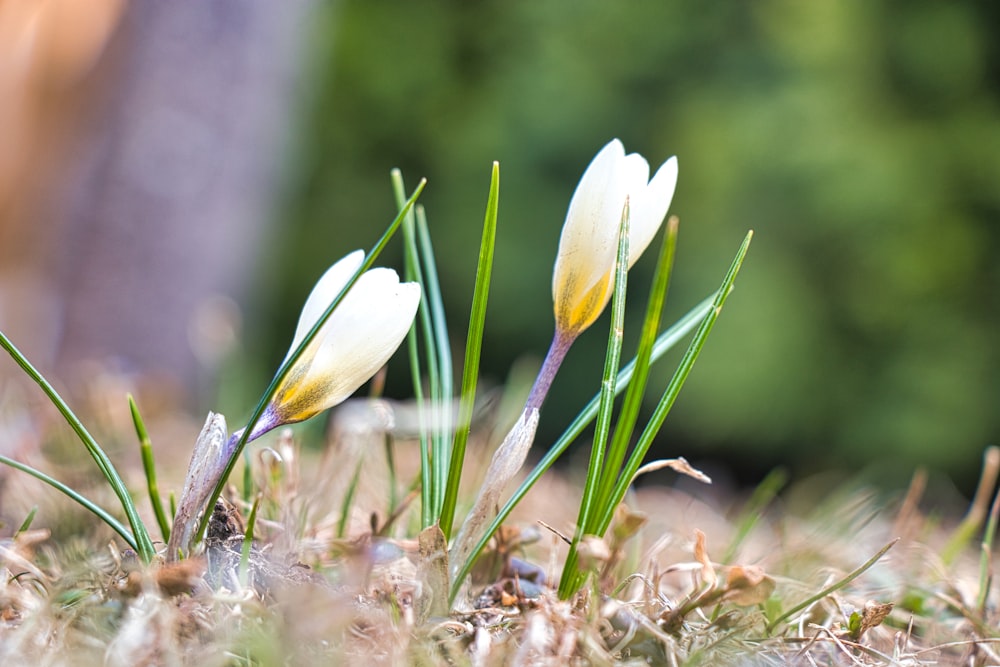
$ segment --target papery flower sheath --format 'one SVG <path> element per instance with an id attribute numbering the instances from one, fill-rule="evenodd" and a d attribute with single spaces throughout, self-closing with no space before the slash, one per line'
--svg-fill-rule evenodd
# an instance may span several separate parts
<path id="1" fill-rule="evenodd" d="M 395 271 L 385 268 L 374 268 L 362 274 L 288 373 L 250 435 L 249 441 L 280 425 L 302 421 L 345 400 L 384 365 L 400 345 L 413 321 L 422 294 L 418 283 L 401 283 Z M 364 261 L 364 251 L 358 250 L 339 260 L 319 280 L 304 305 L 286 361 Z"/>
<path id="2" fill-rule="evenodd" d="M 648 245 L 662 223 L 673 197 L 678 173 L 677 159 L 673 157 L 664 162 L 650 181 L 648 163 L 640 154 L 626 154 L 622 143 L 615 138 L 600 150 L 585 171 L 571 199 L 562 231 L 553 276 L 553 297 L 557 331 L 565 336 L 574 337 L 591 325 L 599 316 L 611 298 L 619 229 L 626 198 L 630 209 L 629 268 L 633 265 Z"/>

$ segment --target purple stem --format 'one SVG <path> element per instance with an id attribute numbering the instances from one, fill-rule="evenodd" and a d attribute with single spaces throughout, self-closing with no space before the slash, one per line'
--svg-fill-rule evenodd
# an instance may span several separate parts
<path id="1" fill-rule="evenodd" d="M 269 405 L 255 424 L 245 443 L 246 445 L 273 429 L 283 424 Z M 226 444 L 222 460 L 227 461 L 233 455 L 236 446 L 245 429 L 245 428 L 234 431 Z"/>
<path id="2" fill-rule="evenodd" d="M 548 352 L 526 402 L 525 410 L 529 411 L 533 409 L 539 410 L 550 388 L 556 374 L 568 351 L 576 337 L 575 335 L 569 335 L 557 328 Z"/>

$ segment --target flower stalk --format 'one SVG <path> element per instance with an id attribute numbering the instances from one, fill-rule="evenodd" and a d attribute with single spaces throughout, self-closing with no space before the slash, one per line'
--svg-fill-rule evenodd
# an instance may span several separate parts
<path id="1" fill-rule="evenodd" d="M 625 154 L 623 144 L 615 138 L 601 149 L 586 169 L 571 199 L 561 233 L 552 282 L 555 328 L 552 342 L 520 417 L 494 454 L 486 475 L 486 481 L 462 527 L 452 552 L 452 562 L 456 572 L 471 551 L 482 529 L 494 516 L 501 493 L 522 467 L 535 436 L 541 407 L 559 368 L 573 342 L 601 315 L 611 298 L 621 240 L 625 249 L 626 271 L 636 262 L 661 226 L 676 187 L 677 159 L 669 158 L 649 179 L 649 164 L 640 154 Z"/>

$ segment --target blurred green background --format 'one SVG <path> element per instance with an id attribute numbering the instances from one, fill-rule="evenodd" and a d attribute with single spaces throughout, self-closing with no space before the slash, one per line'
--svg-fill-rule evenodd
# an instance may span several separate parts
<path id="1" fill-rule="evenodd" d="M 1000 4 L 897 1 L 707 3 L 578 1 L 386 2 L 346 1 L 317 5 L 299 104 L 299 124 L 290 150 L 275 253 L 286 268 L 287 280 L 267 281 L 248 330 L 250 349 L 277 365 L 305 294 L 323 268 L 350 249 L 370 246 L 394 215 L 388 172 L 400 166 L 411 188 L 421 176 L 430 180 L 421 201 L 428 211 L 455 340 L 460 345 L 468 312 L 491 163 L 501 164 L 500 226 L 483 364 L 484 376 L 500 384 L 518 359 L 543 356 L 552 333 L 550 273 L 566 206 L 577 181 L 593 154 L 613 136 L 657 166 L 674 153 L 680 158 L 680 183 L 670 212 L 682 218 L 678 253 L 667 313 L 671 321 L 715 289 L 747 228 L 757 233 L 736 291 L 659 439 L 657 455 L 716 461 L 750 483 L 778 464 L 800 475 L 825 468 L 868 469 L 886 484 L 904 483 L 917 464 L 943 470 L 970 489 L 984 448 L 1000 437 L 997 346 L 1000 228 Z M 574 348 L 545 405 L 536 452 L 552 441 L 599 385 L 608 314 Z M 647 256 L 631 274 L 633 338 L 654 261 Z M 390 392 L 405 396 L 408 382 L 400 366 L 390 382 Z M 675 362 L 659 364 L 654 390 L 664 387 Z M 398 242 L 383 263 L 400 265 Z"/>

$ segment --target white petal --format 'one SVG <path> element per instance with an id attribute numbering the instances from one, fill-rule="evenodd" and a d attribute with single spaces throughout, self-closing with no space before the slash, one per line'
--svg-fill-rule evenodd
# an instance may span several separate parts
<path id="1" fill-rule="evenodd" d="M 626 155 L 621 142 L 616 139 L 608 143 L 595 157 L 584 173 L 571 199 L 561 236 L 553 274 L 553 294 L 557 327 L 568 333 L 578 333 L 587 327 L 598 317 L 610 298 L 612 289 L 611 283 L 622 213 L 627 198 L 630 204 L 629 266 L 631 267 L 649 244 L 661 225 L 672 198 L 677 176 L 677 159 L 672 158 L 663 164 L 650 182 L 648 161 L 637 153 Z"/>
<path id="2" fill-rule="evenodd" d="M 320 333 L 319 344 L 304 381 L 305 386 L 318 381 L 324 385 L 322 406 L 318 410 L 325 409 L 344 400 L 373 375 L 394 353 L 410 328 L 420 300 L 421 290 L 416 283 L 400 283 L 397 274 L 392 269 L 378 268 L 369 271 L 362 275 Z"/>
<path id="3" fill-rule="evenodd" d="M 675 191 L 678 174 L 678 163 L 676 157 L 670 157 L 657 171 L 652 180 L 630 197 L 630 224 L 629 267 L 633 265 L 648 246 L 660 227 L 670 206 Z"/>
<path id="4" fill-rule="evenodd" d="M 647 161 L 642 155 L 635 153 L 626 156 L 622 164 L 623 176 L 629 194 L 633 195 L 647 185 L 649 181 L 649 166 Z"/>
<path id="5" fill-rule="evenodd" d="M 284 360 L 288 358 L 347 283 L 364 261 L 365 253 L 361 250 L 357 250 L 350 253 L 331 266 L 317 282 L 306 301 L 300 316 L 293 341 Z"/>
<path id="6" fill-rule="evenodd" d="M 609 262 L 613 263 L 617 232 L 628 184 L 624 179 L 626 173 L 624 148 L 619 140 L 615 139 L 608 143 L 595 157 L 583 175 L 572 197 L 560 238 L 553 279 L 553 296 L 558 301 L 560 289 L 568 284 L 574 285 L 576 290 L 585 291 L 607 272 Z"/>

